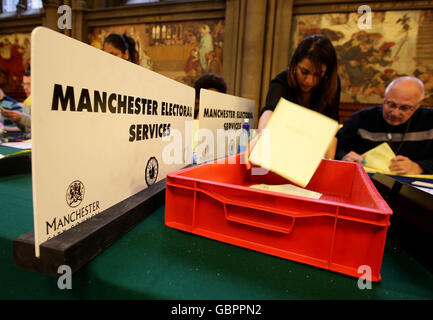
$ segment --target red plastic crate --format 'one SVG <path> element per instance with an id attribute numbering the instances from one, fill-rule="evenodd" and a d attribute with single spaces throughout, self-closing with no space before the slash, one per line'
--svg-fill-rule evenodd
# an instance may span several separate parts
<path id="1" fill-rule="evenodd" d="M 323 159 L 306 188 L 323 194 L 319 200 L 248 188 L 254 184 L 282 184 L 291 182 L 271 172 L 265 175 L 252 175 L 240 161 L 240 155 L 236 155 L 236 164 L 221 164 L 214 162 L 173 172 L 167 175 L 166 191 L 165 222 L 167 226 L 235 245 L 360 278 L 358 268 L 363 265 L 368 265 L 372 272 L 372 281 L 381 281 L 380 272 L 389 219 L 392 211 L 380 195 L 360 164 Z"/>

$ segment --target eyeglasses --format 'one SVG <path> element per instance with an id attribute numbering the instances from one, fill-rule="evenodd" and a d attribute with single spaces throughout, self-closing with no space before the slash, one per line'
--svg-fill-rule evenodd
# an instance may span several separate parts
<path id="1" fill-rule="evenodd" d="M 393 102 L 388 100 L 385 100 L 383 105 L 390 109 L 395 110 L 397 109 L 401 111 L 402 112 L 407 112 L 412 110 L 415 109 L 415 106 L 407 105 L 401 105 L 399 106 Z"/>

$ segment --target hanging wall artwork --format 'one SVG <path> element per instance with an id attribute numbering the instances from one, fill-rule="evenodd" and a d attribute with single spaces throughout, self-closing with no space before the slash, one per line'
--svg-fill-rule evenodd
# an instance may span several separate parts
<path id="1" fill-rule="evenodd" d="M 0 88 L 7 94 L 20 101 L 22 101 L 26 96 L 22 87 L 22 77 L 24 72 L 30 65 L 30 34 L 24 33 L 14 33 L 16 34 L 4 35 L 0 35 Z"/>
<path id="2" fill-rule="evenodd" d="M 413 10 L 409 11 L 392 11 L 372 12 L 371 29 L 359 29 L 358 22 L 362 14 L 352 13 L 343 13 L 316 15 L 302 15 L 294 17 L 294 30 L 291 47 L 295 48 L 302 39 L 312 34 L 320 33 L 329 37 L 335 47 L 339 63 L 339 75 L 342 83 L 341 102 L 352 103 L 382 103 L 386 86 L 395 78 L 406 75 L 415 76 L 424 82 L 426 93 L 425 105 L 433 105 L 433 10 Z"/>
<path id="3" fill-rule="evenodd" d="M 90 30 L 88 40 L 92 46 L 102 49 L 104 38 L 113 32 L 130 35 L 135 41 L 139 54 L 139 65 L 152 70 L 173 79 L 192 86 L 195 80 L 204 73 L 210 72 L 222 75 L 224 32 L 224 20 L 204 20 L 199 22 L 174 22 L 151 24 L 141 24 L 105 27 L 96 27 Z"/>

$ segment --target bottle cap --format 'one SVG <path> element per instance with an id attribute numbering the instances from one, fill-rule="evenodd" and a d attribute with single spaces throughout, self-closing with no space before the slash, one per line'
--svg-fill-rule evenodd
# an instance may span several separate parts
<path id="1" fill-rule="evenodd" d="M 248 119 L 244 119 L 244 122 L 242 128 L 246 130 L 249 130 L 249 121 Z"/>

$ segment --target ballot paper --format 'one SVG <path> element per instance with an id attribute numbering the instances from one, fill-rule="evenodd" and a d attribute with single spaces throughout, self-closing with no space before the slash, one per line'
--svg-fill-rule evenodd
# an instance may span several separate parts
<path id="1" fill-rule="evenodd" d="M 389 168 L 391 160 L 396 157 L 395 153 L 393 151 L 390 147 L 388 143 L 384 142 L 376 147 L 364 153 L 365 159 L 365 167 L 377 170 L 378 172 L 391 174 Z"/>
<path id="2" fill-rule="evenodd" d="M 364 170 L 368 173 L 375 173 L 377 172 L 385 174 L 394 175 L 398 175 L 408 177 L 433 179 L 433 175 L 422 174 L 412 175 L 401 175 L 390 171 L 389 168 L 391 160 L 396 156 L 395 154 L 388 144 L 389 143 L 384 142 L 376 147 L 364 153 L 365 159 Z"/>
<path id="3" fill-rule="evenodd" d="M 297 186 L 291 184 L 273 185 L 261 184 L 257 184 L 255 185 L 251 185 L 250 188 L 269 191 L 278 192 L 291 195 L 299 196 L 316 199 L 320 199 L 321 195 L 323 194 L 319 193 L 305 189 L 297 187 Z"/>
<path id="4" fill-rule="evenodd" d="M 418 186 L 430 188 L 433 190 L 433 183 L 432 183 L 421 181 L 415 180 L 417 181 L 413 181 L 412 184 Z"/>
<path id="5" fill-rule="evenodd" d="M 319 165 L 338 129 L 338 122 L 331 119 L 317 112 L 300 106 L 281 98 L 271 118 L 264 129 L 249 157 L 250 162 L 273 172 L 285 178 L 302 187 L 306 186 Z"/>

